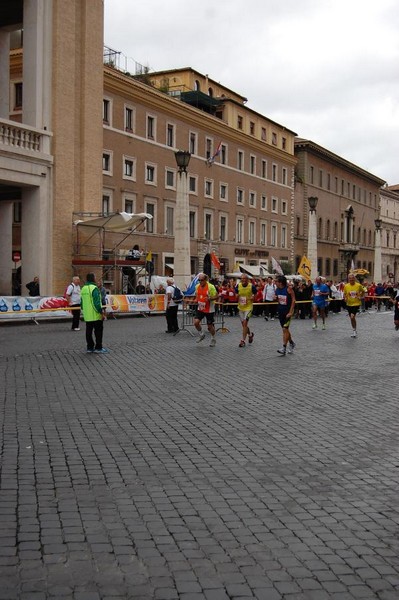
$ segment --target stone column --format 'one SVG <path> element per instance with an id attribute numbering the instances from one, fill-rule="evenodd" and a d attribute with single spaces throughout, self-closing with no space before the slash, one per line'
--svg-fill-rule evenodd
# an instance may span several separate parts
<path id="1" fill-rule="evenodd" d="M 374 282 L 377 283 L 382 282 L 382 263 L 381 240 L 381 226 L 376 226 L 375 235 L 374 261 Z"/>
<path id="2" fill-rule="evenodd" d="M 13 201 L 1 201 L 0 204 L 0 294 L 5 295 L 12 295 L 12 230 L 13 216 Z"/>
<path id="3" fill-rule="evenodd" d="M 174 243 L 174 278 L 177 285 L 183 290 L 188 286 L 191 280 L 190 242 L 189 223 L 189 205 L 188 182 L 188 175 L 186 171 L 179 170 L 177 174 L 176 197 L 175 220 Z"/>
<path id="4" fill-rule="evenodd" d="M 314 279 L 318 274 L 318 266 L 317 243 L 317 220 L 316 209 L 309 209 L 308 226 L 308 244 L 307 257 L 311 264 L 311 278 Z"/>

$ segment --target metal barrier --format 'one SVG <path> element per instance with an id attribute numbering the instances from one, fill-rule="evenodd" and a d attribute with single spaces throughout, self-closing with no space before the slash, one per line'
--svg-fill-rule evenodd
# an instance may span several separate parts
<path id="1" fill-rule="evenodd" d="M 187 332 L 193 337 L 195 336 L 195 332 L 190 329 L 195 329 L 194 325 L 194 321 L 196 310 L 197 303 L 184 301 L 182 304 L 181 318 L 181 322 L 179 330 L 173 334 L 175 335 L 180 332 Z M 223 310 L 221 310 L 223 304 L 215 301 L 214 325 L 217 332 L 219 331 L 223 333 L 229 332 L 229 328 L 225 327 L 224 314 Z"/>

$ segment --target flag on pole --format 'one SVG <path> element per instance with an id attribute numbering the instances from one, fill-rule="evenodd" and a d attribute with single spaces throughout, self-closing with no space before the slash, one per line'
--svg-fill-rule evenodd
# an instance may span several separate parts
<path id="1" fill-rule="evenodd" d="M 354 271 L 355 270 L 355 266 L 354 261 L 352 258 L 351 265 L 351 271 Z"/>
<path id="2" fill-rule="evenodd" d="M 220 271 L 221 269 L 220 261 L 218 259 L 215 253 L 213 252 L 211 252 L 211 261 L 214 267 Z"/>
<path id="3" fill-rule="evenodd" d="M 304 255 L 302 258 L 300 263 L 298 267 L 297 273 L 303 277 L 307 280 L 311 278 L 311 271 L 312 271 L 311 267 L 311 263 L 308 258 Z"/>
<path id="4" fill-rule="evenodd" d="M 195 294 L 195 290 L 196 286 L 199 282 L 199 274 L 197 274 L 192 280 L 190 284 L 188 285 L 187 289 L 183 292 L 184 296 L 191 296 Z"/>
<path id="5" fill-rule="evenodd" d="M 213 164 L 217 156 L 219 156 L 219 155 L 221 151 L 222 142 L 220 141 L 213 155 L 206 160 L 207 165 L 210 166 Z"/>
<path id="6" fill-rule="evenodd" d="M 284 274 L 280 264 L 279 263 L 274 257 L 271 257 L 272 263 L 272 268 L 277 274 L 282 275 Z"/>

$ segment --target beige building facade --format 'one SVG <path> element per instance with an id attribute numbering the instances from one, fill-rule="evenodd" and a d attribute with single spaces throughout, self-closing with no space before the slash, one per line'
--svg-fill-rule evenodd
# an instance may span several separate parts
<path id="1" fill-rule="evenodd" d="M 381 188 L 380 193 L 380 209 L 381 231 L 381 271 L 382 281 L 390 281 L 396 284 L 399 282 L 399 185 L 394 185 Z"/>
<path id="2" fill-rule="evenodd" d="M 233 271 L 237 264 L 245 264 L 259 273 L 259 266 L 270 269 L 272 256 L 279 261 L 292 261 L 294 256 L 292 228 L 295 156 L 294 151 L 295 133 L 251 110 L 244 104 L 246 99 L 190 68 L 151 74 L 138 78 L 128 75 L 108 64 L 104 69 L 104 90 L 103 111 L 104 133 L 103 176 L 103 212 L 123 211 L 150 214 L 154 217 L 136 235 L 134 240 L 146 254 L 151 251 L 156 274 L 173 273 L 177 169 L 175 154 L 177 150 L 188 150 L 191 155 L 188 172 L 191 273 L 195 274 L 200 270 L 210 271 L 210 254 L 214 251 L 221 263 L 221 270 L 211 273 L 218 275 Z"/>
<path id="3" fill-rule="evenodd" d="M 381 179 L 311 141 L 297 138 L 295 142 L 295 155 L 298 161 L 296 174 L 295 193 L 295 262 L 297 267 L 302 256 L 307 254 L 308 241 L 309 208 L 308 197 L 318 197 L 316 210 L 317 224 L 317 249 L 318 261 L 317 270 L 319 274 L 335 281 L 343 280 L 352 266 L 368 270 L 371 277 L 374 271 L 375 221 L 379 216 L 380 188 L 385 182 Z"/>
<path id="4" fill-rule="evenodd" d="M 11 277 L 20 266 L 21 293 L 26 294 L 25 284 L 39 275 L 41 295 L 61 293 L 70 275 L 73 250 L 73 234 L 72 215 L 75 210 L 98 211 L 101 205 L 101 165 L 102 143 L 101 101 L 103 85 L 102 59 L 103 39 L 103 4 L 101 0 L 82 1 L 78 0 L 3 0 L 0 7 L 0 282 L 0 293 L 7 294 L 17 291 Z"/>

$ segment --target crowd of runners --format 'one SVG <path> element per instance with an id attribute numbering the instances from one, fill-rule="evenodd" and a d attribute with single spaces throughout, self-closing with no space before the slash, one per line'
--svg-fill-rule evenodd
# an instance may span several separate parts
<path id="1" fill-rule="evenodd" d="M 216 346 L 215 327 L 215 311 L 220 310 L 227 314 L 234 315 L 238 314 L 242 325 L 242 336 L 238 346 L 242 348 L 253 343 L 254 335 L 249 326 L 250 318 L 254 316 L 263 316 L 267 320 L 277 317 L 282 328 L 282 347 L 276 351 L 282 356 L 293 352 L 296 344 L 292 338 L 290 327 L 292 318 L 309 318 L 313 320 L 312 328 L 317 329 L 320 325 L 322 330 L 326 330 L 326 317 L 329 311 L 338 312 L 343 309 L 347 311 L 350 321 L 352 338 L 357 338 L 357 324 L 356 317 L 359 311 L 367 311 L 374 305 L 378 311 L 383 303 L 388 311 L 394 308 L 394 328 L 399 331 L 399 285 L 395 288 L 392 284 L 376 285 L 358 281 L 353 273 L 349 273 L 347 282 L 336 285 L 320 276 L 316 277 L 314 282 L 290 281 L 283 275 L 279 275 L 274 278 L 269 277 L 265 280 L 251 281 L 247 274 L 242 274 L 240 280 L 226 280 L 220 285 L 209 280 L 206 274 L 200 272 L 194 296 L 186 300 L 194 304 L 194 326 L 198 334 L 196 342 L 201 343 L 206 337 L 202 325 L 205 320 L 211 337 L 210 346 Z"/>

